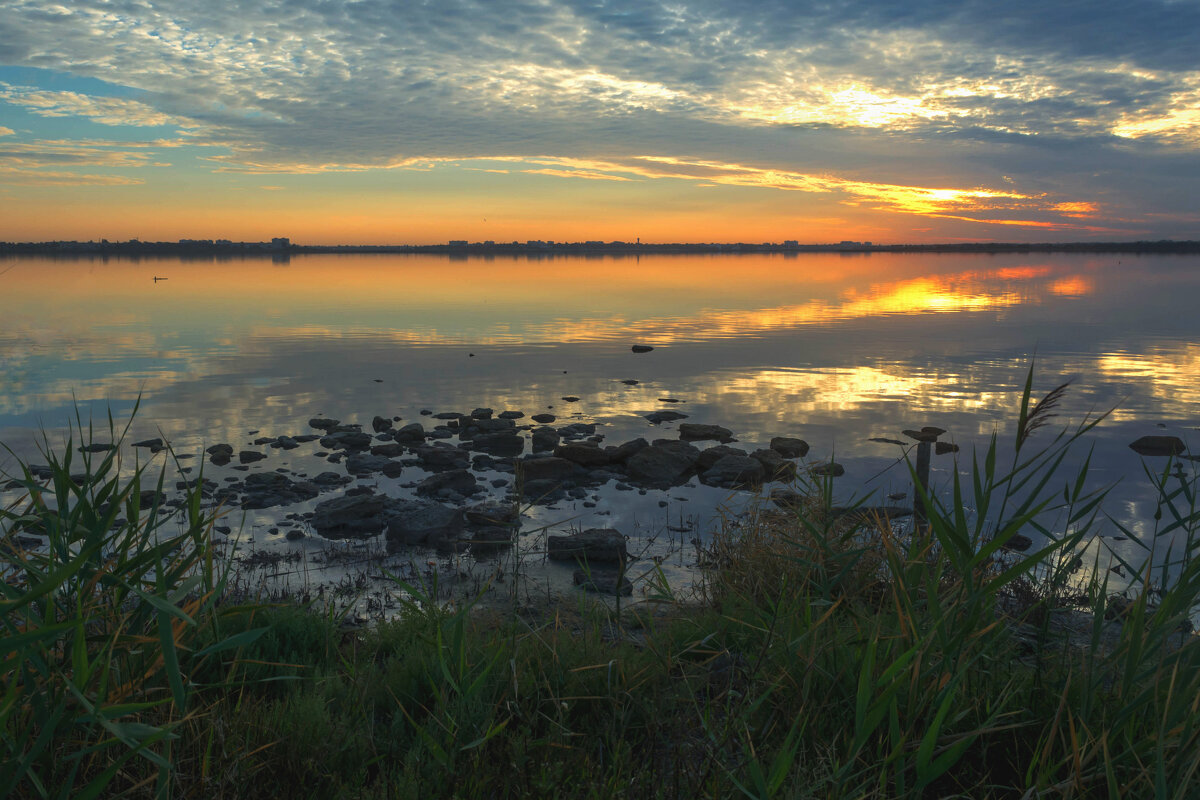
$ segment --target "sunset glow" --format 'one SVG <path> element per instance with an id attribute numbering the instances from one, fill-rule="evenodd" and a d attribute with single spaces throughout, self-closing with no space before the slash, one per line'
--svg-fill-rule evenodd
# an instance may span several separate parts
<path id="1" fill-rule="evenodd" d="M 258 241 L 281 235 L 308 244 L 555 240 L 902 242 L 1197 238 L 1200 230 L 1194 199 L 1200 124 L 1200 81 L 1187 32 L 1200 24 L 1194 5 L 1165 2 L 1095 9 L 1087 15 L 1058 15 L 1050 37 L 1040 14 L 1012 10 L 1000 27 L 985 5 L 942 14 L 936 1 L 898 18 L 880 3 L 853 10 L 804 3 L 758 6 L 707 0 L 685 4 L 552 2 L 514 6 L 457 0 L 441 3 L 298 4 L 284 13 L 269 5 L 167 2 L 121 7 L 99 0 L 57 5 L 25 0 L 2 0 L 0 10 L 0 240 L 225 238 Z"/>

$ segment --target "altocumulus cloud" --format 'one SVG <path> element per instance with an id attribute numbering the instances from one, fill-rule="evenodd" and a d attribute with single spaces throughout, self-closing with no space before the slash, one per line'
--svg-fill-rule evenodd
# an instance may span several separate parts
<path id="1" fill-rule="evenodd" d="M 0 63 L 43 68 L 142 90 L 136 98 L 102 97 L 32 86 L 0 86 L 0 101 L 45 117 L 73 116 L 112 126 L 176 126 L 191 143 L 211 146 L 214 169 L 261 173 L 400 168 L 468 160 L 527 159 L 540 174 L 587 179 L 708 179 L 766 188 L 839 193 L 847 201 L 921 213 L 943 212 L 1002 222 L 1078 224 L 1091 215 L 1137 229 L 1142 211 L 1178 209 L 1200 175 L 1200 75 L 1194 54 L 1200 4 L 1157 0 L 1135 3 L 1015 0 L 1000 7 L 986 0 L 857 3 L 709 0 L 686 2 L 571 0 L 290 2 L 75 0 L 68 4 L 5 0 L 0 5 Z M 99 156 L 61 151 L 59 159 Z"/>

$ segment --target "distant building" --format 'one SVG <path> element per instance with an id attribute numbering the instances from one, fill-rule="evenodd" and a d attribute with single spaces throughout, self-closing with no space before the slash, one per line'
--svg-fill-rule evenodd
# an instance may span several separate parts
<path id="1" fill-rule="evenodd" d="M 290 245 L 290 239 L 287 237 L 276 237 L 271 240 L 271 247 L 274 249 L 287 249 Z"/>
<path id="2" fill-rule="evenodd" d="M 468 246 L 468 240 L 449 240 L 449 247 L 464 247 Z"/>

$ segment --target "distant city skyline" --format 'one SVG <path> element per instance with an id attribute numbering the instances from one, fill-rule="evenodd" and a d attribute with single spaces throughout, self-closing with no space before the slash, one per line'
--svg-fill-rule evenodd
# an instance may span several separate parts
<path id="1" fill-rule="evenodd" d="M 203 238 L 215 231 L 232 240 L 268 240 L 282 231 L 307 244 L 443 244 L 452 240 L 707 242 L 1063 242 L 1200 238 L 1200 72 L 1194 54 L 1200 5 L 1169 1 L 1073 3 L 1017 0 L 1000 8 L 984 0 L 833 4 L 780 0 L 757 3 L 557 0 L 329 3 L 301 0 L 290 3 L 74 0 L 70 4 L 0 0 L 0 241 Z"/>

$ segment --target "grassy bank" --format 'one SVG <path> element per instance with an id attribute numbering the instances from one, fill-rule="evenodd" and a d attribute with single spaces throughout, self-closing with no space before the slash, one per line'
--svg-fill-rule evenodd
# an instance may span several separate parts
<path id="1" fill-rule="evenodd" d="M 77 440 L 47 457 L 52 477 L 21 476 L 25 498 L 0 513 L 7 568 L 3 591 L 3 750 L 0 783 L 16 796 L 307 797 L 1196 797 L 1200 795 L 1200 649 L 1187 629 L 1200 592 L 1195 482 L 1150 472 L 1163 500 L 1156 535 L 1179 542 L 1167 557 L 1122 565 L 1133 584 L 1114 595 L 1094 542 L 1104 493 L 1091 491 L 1087 471 L 1062 475 L 1063 454 L 1087 435 L 1093 422 L 1055 436 L 1041 429 L 1053 403 L 1030 404 L 1028 390 L 1006 458 L 995 440 L 941 501 L 931 496 L 929 527 L 903 536 L 872 516 L 833 510 L 828 483 L 811 482 L 797 508 L 767 514 L 715 538 L 704 602 L 687 606 L 639 603 L 486 612 L 440 609 L 413 586 L 409 612 L 367 630 L 347 631 L 321 609 L 231 603 L 210 543 L 213 520 L 192 494 L 182 523 L 163 514 L 144 470 L 121 479 L 112 452 L 71 462 Z M 1039 543 L 1025 553 L 1005 547 L 1026 534 Z"/>

